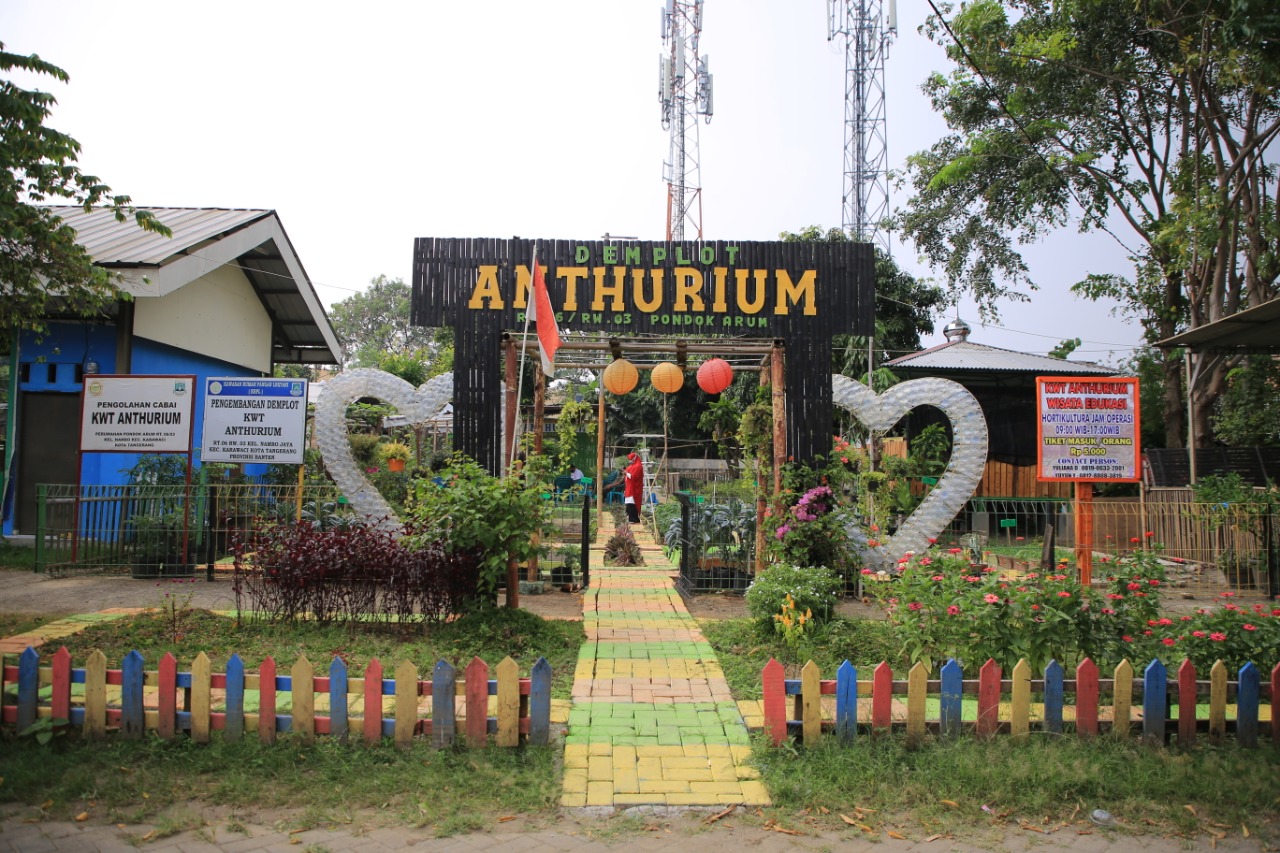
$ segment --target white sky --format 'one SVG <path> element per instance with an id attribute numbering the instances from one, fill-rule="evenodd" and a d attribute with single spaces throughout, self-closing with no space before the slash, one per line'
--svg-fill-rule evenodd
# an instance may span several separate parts
<path id="1" fill-rule="evenodd" d="M 6 0 L 0 5 L 0 39 L 10 52 L 35 53 L 69 72 L 72 83 L 39 82 L 60 101 L 49 124 L 82 143 L 81 167 L 142 205 L 275 208 L 325 305 L 362 290 L 378 273 L 410 281 L 414 237 L 524 237 L 594 239 L 606 233 L 662 240 L 666 230 L 662 165 L 669 149 L 657 102 L 660 0 L 461 0 L 346 4 L 227 0 L 215 3 Z M 784 230 L 841 224 L 844 54 L 828 41 L 825 0 L 707 0 L 701 46 L 715 76 L 715 118 L 701 132 L 703 224 L 708 239 L 770 240 Z M 1114 363 L 1139 342 L 1141 330 L 1109 315 L 1109 307 L 1078 300 L 1066 289 L 1088 272 L 1132 273 L 1124 251 L 1106 234 L 1079 235 L 1070 226 L 1046 244 L 1031 247 L 1032 274 L 1042 288 L 1029 305 L 1002 305 L 1002 328 L 979 326 L 971 303 L 959 307 L 977 342 L 1042 354 L 1069 336 L 1087 341 L 1074 357 Z M 925 18 L 926 3 L 903 0 L 886 73 L 890 168 L 934 142 L 946 129 L 918 89 L 928 72 L 949 69 L 942 51 L 915 31 Z M 898 244 L 893 254 L 903 268 L 928 277 L 912 246 Z"/>

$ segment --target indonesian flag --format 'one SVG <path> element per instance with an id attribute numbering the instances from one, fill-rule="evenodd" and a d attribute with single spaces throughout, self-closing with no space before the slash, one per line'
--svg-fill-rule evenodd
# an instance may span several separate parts
<path id="1" fill-rule="evenodd" d="M 562 342 L 543 273 L 539 264 L 535 250 L 532 263 L 532 297 L 527 308 L 527 320 L 536 323 L 540 354 L 543 372 L 547 376 L 553 376 L 555 371 L 555 355 Z"/>

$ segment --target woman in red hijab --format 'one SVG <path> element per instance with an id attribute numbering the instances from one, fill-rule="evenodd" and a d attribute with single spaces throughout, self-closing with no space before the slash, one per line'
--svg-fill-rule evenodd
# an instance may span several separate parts
<path id="1" fill-rule="evenodd" d="M 624 502 L 629 522 L 634 524 L 640 521 L 640 506 L 643 500 L 644 482 L 644 470 L 642 458 L 633 451 L 627 455 L 628 464 L 625 469 Z"/>

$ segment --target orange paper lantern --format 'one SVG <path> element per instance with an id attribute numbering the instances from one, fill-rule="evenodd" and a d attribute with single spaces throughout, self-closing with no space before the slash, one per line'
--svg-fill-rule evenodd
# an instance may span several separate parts
<path id="1" fill-rule="evenodd" d="M 677 392 L 684 386 L 684 374 L 677 365 L 669 362 L 664 362 L 655 366 L 652 371 L 651 382 L 654 388 L 668 394 Z"/>
<path id="2" fill-rule="evenodd" d="M 609 392 L 616 395 L 623 395 L 633 390 L 638 383 L 639 374 L 637 369 L 632 363 L 625 359 L 616 359 L 604 370 L 603 379 L 604 387 Z"/>
<path id="3" fill-rule="evenodd" d="M 714 358 L 702 363 L 697 372 L 697 381 L 700 388 L 708 394 L 719 394 L 729 387 L 733 379 L 733 369 L 724 359 Z"/>

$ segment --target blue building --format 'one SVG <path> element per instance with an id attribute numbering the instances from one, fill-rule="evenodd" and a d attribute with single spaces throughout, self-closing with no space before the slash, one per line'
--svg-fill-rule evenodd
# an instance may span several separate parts
<path id="1" fill-rule="evenodd" d="M 326 315 L 275 211 L 161 207 L 152 211 L 172 232 L 172 238 L 140 230 L 132 221 L 118 222 L 111 211 L 58 206 L 56 213 L 77 231 L 77 239 L 98 264 L 117 273 L 117 286 L 131 298 L 120 298 L 104 315 L 90 319 L 50 317 L 49 331 L 39 341 L 27 333 L 17 338 L 9 353 L 11 384 L 5 425 L 3 534 L 34 534 L 37 483 L 123 483 L 137 456 L 117 453 L 86 453 L 77 472 L 81 393 L 85 374 L 150 375 L 195 375 L 197 389 L 208 376 L 270 376 L 276 364 L 336 364 L 340 359 L 340 347 Z M 203 412 L 197 399 L 193 448 L 200 445 Z"/>

